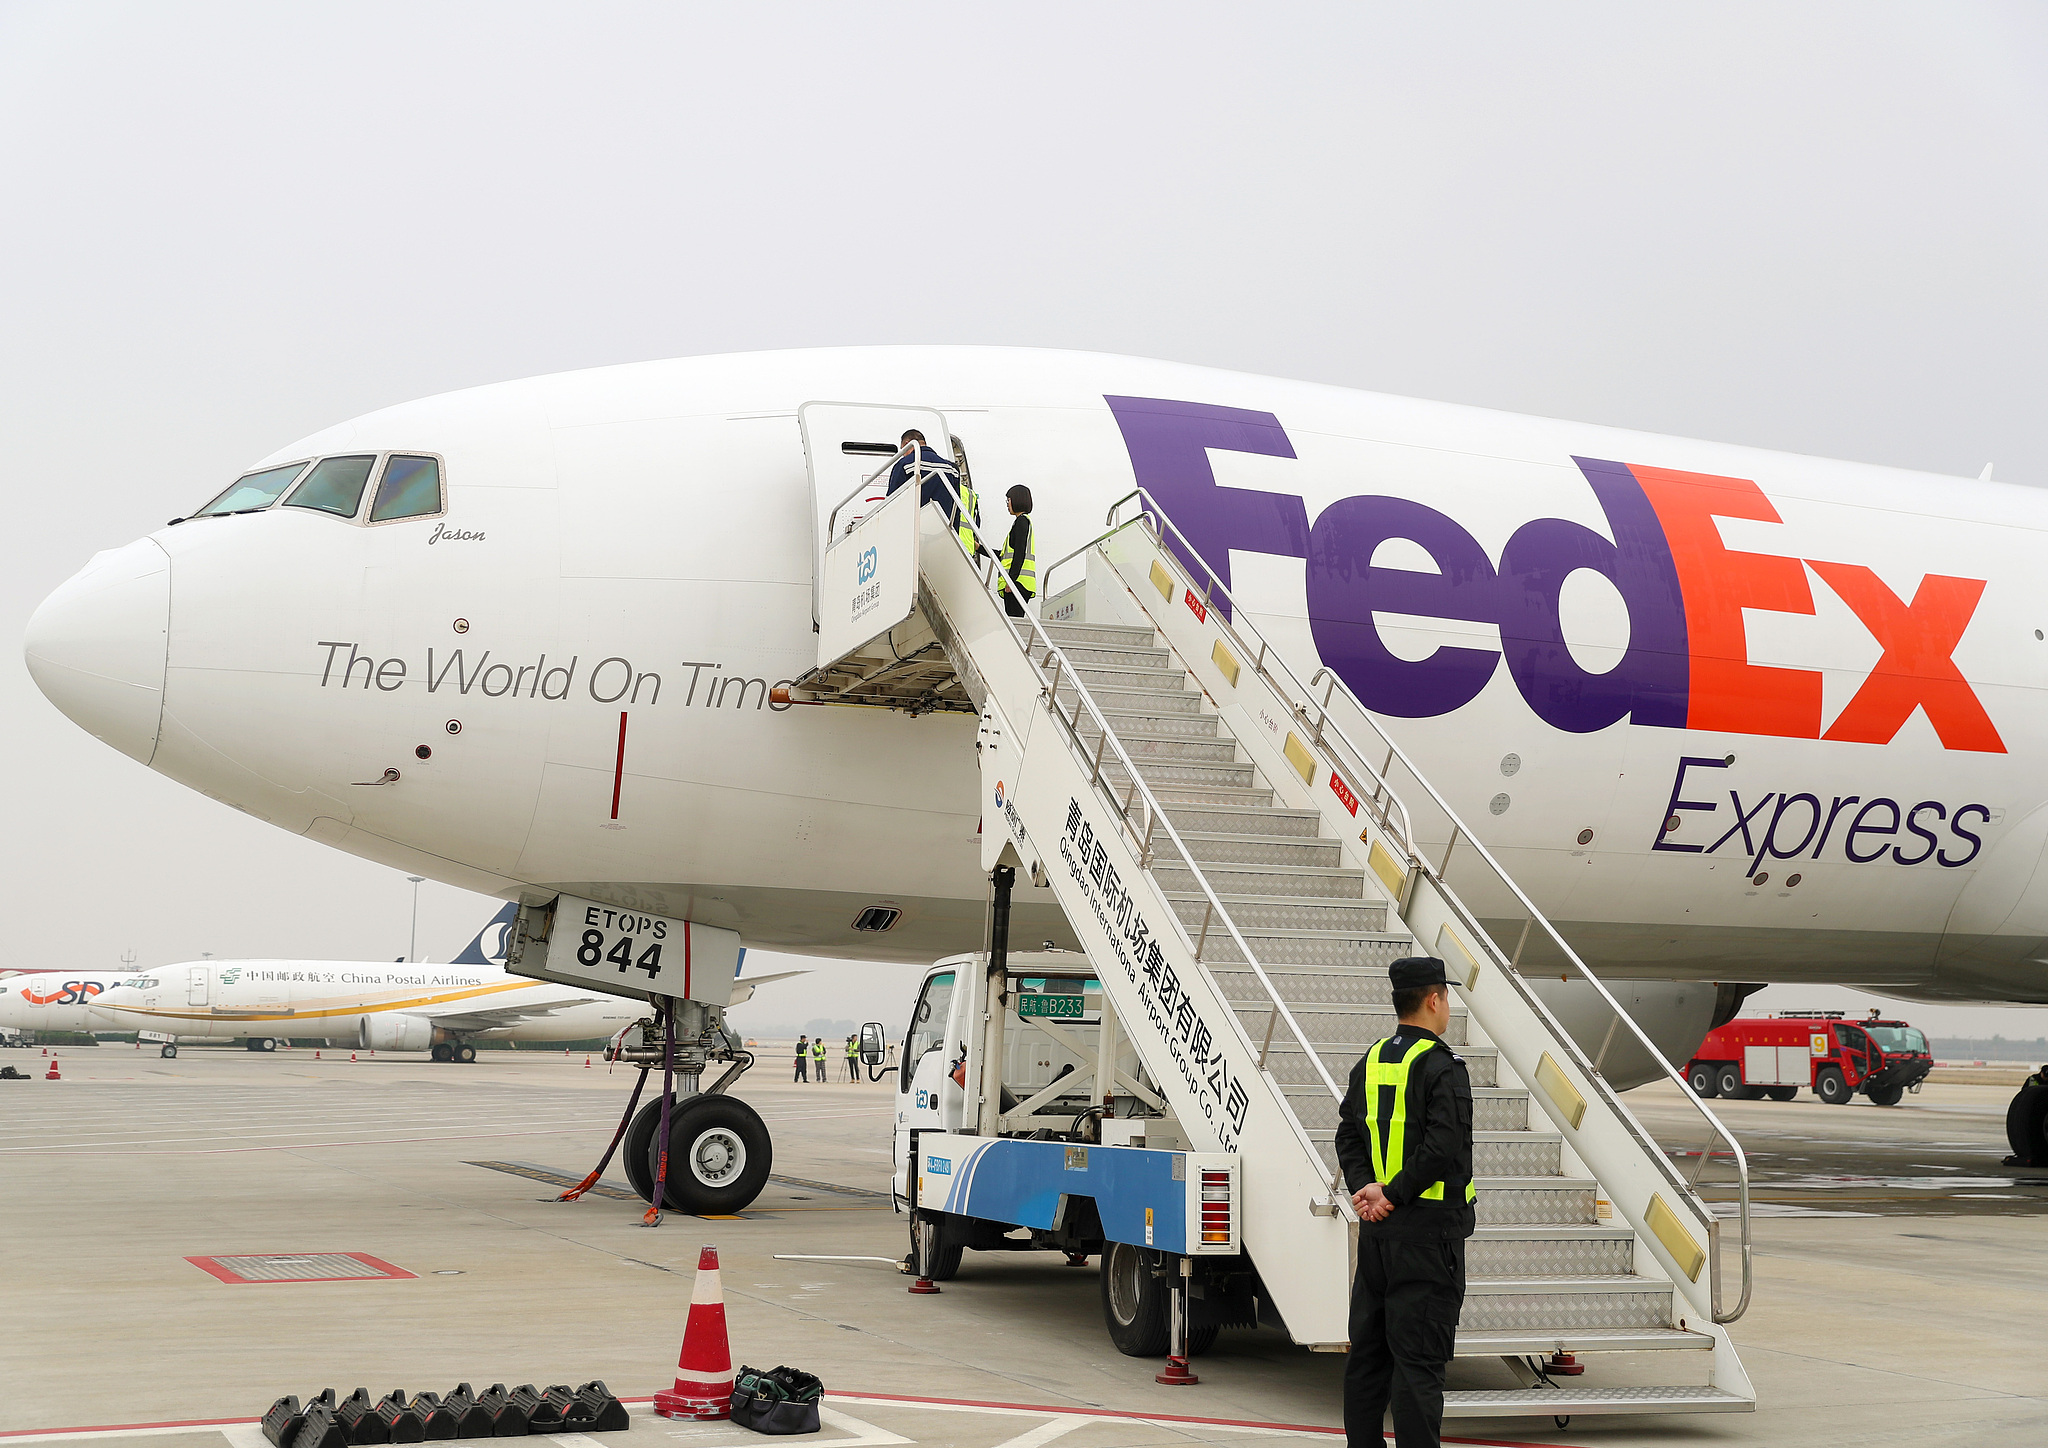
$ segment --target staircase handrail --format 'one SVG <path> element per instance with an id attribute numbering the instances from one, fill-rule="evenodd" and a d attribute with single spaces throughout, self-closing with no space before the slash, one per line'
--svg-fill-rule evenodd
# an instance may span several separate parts
<path id="1" fill-rule="evenodd" d="M 1108 800 L 1133 843 L 1140 867 L 1150 873 L 1155 831 L 1161 829 L 1205 897 L 1210 917 L 1221 923 L 1311 1065 L 1334 1100 L 1341 1103 L 1346 1092 L 1333 1079 L 1304 1031 L 1218 896 L 1203 869 L 1144 780 L 1065 653 L 1028 608 L 1029 600 L 1000 565 L 998 550 L 990 548 L 980 524 L 959 507 L 958 492 L 942 477 L 940 485 L 954 496 L 955 514 L 946 534 L 974 568 L 977 560 L 958 535 L 961 523 L 970 530 L 986 563 L 983 586 L 1000 600 L 1006 593 L 1017 599 L 1023 618 L 1008 618 L 1011 625 L 1022 622 L 1054 662 L 1050 677 L 1025 648 L 1029 665 L 1044 684 L 1043 701 L 1052 717 L 1060 722 L 1071 743 L 1085 756 L 1088 747 L 1077 726 L 1082 708 L 1100 731 L 1090 784 Z M 1108 750 L 1132 782 L 1121 804 L 1110 790 L 1101 770 Z M 1061 672 L 1071 676 L 1077 699 L 1073 720 L 1061 713 L 1056 700 Z M 1206 968 L 1201 945 L 1190 939 L 1176 912 L 1167 913 L 1197 964 Z M 1345 1221 L 1357 1220 L 1346 1191 L 1333 1191 L 1334 1204 Z M 1256 1049 L 1235 1010 L 1230 1021 L 1248 1050 Z M 1133 803 L 1144 805 L 1145 830 L 1141 834 L 1130 816 Z M 1296 1117 L 1293 1121 L 1303 1147 L 1313 1155 L 1315 1150 Z"/>
<path id="2" fill-rule="evenodd" d="M 1104 520 L 1109 530 L 1060 559 L 1044 575 L 1049 587 L 1052 569 L 1091 549 L 1122 527 L 1117 515 L 1134 498 L 1144 505 L 1136 520 L 1184 567 L 1192 559 L 1205 572 L 1204 607 L 1219 595 L 1229 609 L 1222 626 L 1243 644 L 1246 631 L 1259 643 L 1255 670 L 1284 696 L 1286 692 L 1267 664 L 1270 659 L 1296 691 L 1290 705 L 1330 763 L 1344 766 L 1329 742 L 1332 735 L 1354 759 L 1354 767 L 1377 781 L 1397 808 L 1403 827 L 1399 840 L 1416 866 L 1426 873 L 1459 917 L 1511 967 L 1503 973 L 1575 1061 L 1676 1190 L 1697 1200 L 1696 1183 L 1713 1153 L 1713 1138 L 1722 1141 L 1737 1172 L 1742 1289 L 1734 1310 L 1723 1313 L 1717 1260 L 1711 1283 L 1714 1321 L 1733 1322 L 1746 1312 L 1753 1286 L 1750 1186 L 1746 1157 L 1737 1140 L 1516 883 L 1341 678 L 1327 666 L 1319 667 L 1306 687 L 1253 624 L 1205 557 L 1194 547 L 1148 490 L 1140 486 L 1111 505 Z M 1537 924 L 1570 964 L 1590 984 L 1709 1127 L 1709 1140 L 1688 1183 L 1570 1035 L 1522 979 L 1518 966 L 1522 945 L 1509 958 L 1449 885 L 1446 876 L 1451 855 L 1461 838 L 1527 913 L 1524 941 L 1530 924 Z M 1426 860 L 1409 829 L 1410 814 L 1384 775 L 1397 761 L 1451 823 L 1452 834 L 1439 867 Z M 1387 764 L 1377 770 L 1330 714 L 1329 702 L 1340 688 L 1344 698 L 1387 747 Z M 1309 722 L 1308 704 L 1314 704 L 1314 685 L 1328 678 L 1315 724 Z M 1708 1212 L 1709 1237 L 1718 1247 L 1718 1221 Z M 1167 531 L 1180 546 L 1166 548 Z"/>

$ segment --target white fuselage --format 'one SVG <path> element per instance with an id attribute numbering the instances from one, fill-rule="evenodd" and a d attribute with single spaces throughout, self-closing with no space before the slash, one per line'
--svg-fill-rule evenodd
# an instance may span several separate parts
<path id="1" fill-rule="evenodd" d="M 88 1004 L 104 991 L 130 976 L 126 967 L 120 974 L 77 971 L 21 973 L 0 981 L 0 1029 L 11 1031 L 46 1031 L 87 1032 L 113 1029 L 91 1016 Z"/>
<path id="2" fill-rule="evenodd" d="M 1040 571 L 1100 531 L 1107 506 L 1143 483 L 1306 677 L 1321 664 L 1337 669 L 1593 965 L 1623 977 L 1853 981 L 1925 996 L 2048 1001 L 2043 685 L 2048 617 L 2036 579 L 2048 498 L 2029 490 L 1132 359 L 998 349 L 876 347 L 644 363 L 486 387 L 378 411 L 280 450 L 268 462 L 388 451 L 434 454 L 446 468 L 446 514 L 377 525 L 292 507 L 188 521 L 102 556 L 47 601 L 30 628 L 28 661 L 44 691 L 89 730 L 159 771 L 281 827 L 398 868 L 510 899 L 573 893 L 737 930 L 753 946 L 922 963 L 982 943 L 973 719 L 772 704 L 768 691 L 815 664 L 812 595 L 816 519 L 839 498 L 815 496 L 795 413 L 805 401 L 835 399 L 936 408 L 964 447 L 989 526 L 1013 482 L 1034 490 Z M 1073 944 L 1055 905 L 1019 895 L 1019 937 Z M 879 902 L 904 912 L 886 935 L 854 932 L 854 917 Z"/>
<path id="3" fill-rule="evenodd" d="M 549 1012 L 502 1026 L 466 1026 L 448 1033 L 471 1039 L 504 1039 L 533 1042 L 597 1039 L 611 1035 L 637 1017 L 636 1003 L 508 974 L 498 966 L 281 960 L 187 962 L 158 968 L 111 987 L 91 1007 L 100 1031 L 150 1031 L 180 1038 L 301 1038 L 357 1041 L 365 1017 L 414 1015 L 438 1026 L 488 1012 L 515 1008 Z"/>

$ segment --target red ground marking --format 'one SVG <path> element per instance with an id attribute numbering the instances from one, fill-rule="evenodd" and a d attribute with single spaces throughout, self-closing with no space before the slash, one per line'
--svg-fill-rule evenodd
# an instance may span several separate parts
<path id="1" fill-rule="evenodd" d="M 185 1257 L 186 1261 L 224 1282 L 233 1285 L 274 1285 L 288 1283 L 300 1285 L 344 1281 L 373 1280 L 413 1280 L 417 1275 L 368 1254 L 357 1252 L 327 1253 L 230 1253 L 225 1256 L 301 1256 L 316 1255 L 343 1256 L 351 1258 L 374 1270 L 358 1276 L 335 1277 L 262 1279 L 244 1277 L 232 1269 L 221 1264 L 216 1256 Z"/>

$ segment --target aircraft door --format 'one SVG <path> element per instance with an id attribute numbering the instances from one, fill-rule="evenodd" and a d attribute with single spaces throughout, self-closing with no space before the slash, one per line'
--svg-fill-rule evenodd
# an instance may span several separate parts
<path id="1" fill-rule="evenodd" d="M 816 401 L 803 404 L 798 412 L 812 494 L 813 522 L 813 621 L 818 623 L 818 585 L 822 578 L 824 553 L 832 537 L 841 535 L 882 500 L 888 470 L 905 429 L 918 428 L 942 457 L 953 454 L 945 416 L 933 409 L 885 404 L 860 404 Z"/>
<path id="2" fill-rule="evenodd" d="M 188 972 L 188 1006 L 203 1006 L 209 1004 L 209 970 L 202 966 L 191 966 Z"/>

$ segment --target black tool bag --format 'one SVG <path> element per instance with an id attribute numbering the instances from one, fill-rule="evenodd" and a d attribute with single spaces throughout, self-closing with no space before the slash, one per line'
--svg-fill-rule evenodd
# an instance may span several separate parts
<path id="1" fill-rule="evenodd" d="M 786 1436 L 819 1432 L 821 1428 L 819 1401 L 822 1394 L 822 1381 L 814 1375 L 784 1365 L 766 1372 L 742 1365 L 737 1375 L 731 1400 L 731 1420 L 737 1425 L 765 1435 Z"/>

